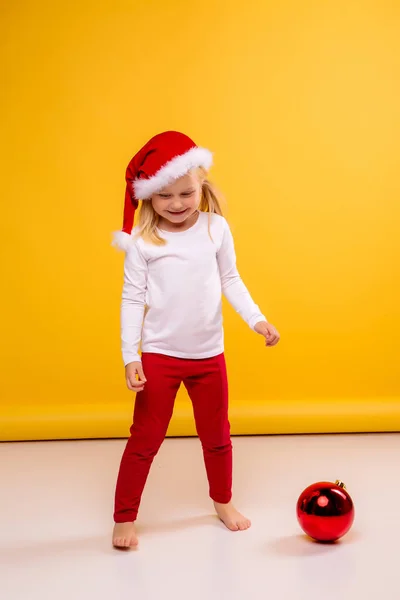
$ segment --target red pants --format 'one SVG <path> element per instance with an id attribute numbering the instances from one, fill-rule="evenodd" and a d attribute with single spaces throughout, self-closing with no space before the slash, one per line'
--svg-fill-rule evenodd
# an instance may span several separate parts
<path id="1" fill-rule="evenodd" d="M 165 437 L 169 423 L 173 413 L 174 402 L 179 388 L 183 382 L 192 401 L 197 432 L 202 445 L 211 498 L 220 503 L 228 503 L 231 498 L 232 476 L 232 446 L 230 436 L 230 425 L 228 419 L 228 387 L 224 354 L 209 359 L 195 360 L 179 359 L 158 354 L 144 353 L 142 357 L 142 363 L 147 382 L 143 391 L 137 394 L 135 405 L 133 423 L 130 430 L 131 434 L 122 457 L 116 486 L 114 519 L 116 523 L 136 520 L 142 494 L 151 465 Z"/>

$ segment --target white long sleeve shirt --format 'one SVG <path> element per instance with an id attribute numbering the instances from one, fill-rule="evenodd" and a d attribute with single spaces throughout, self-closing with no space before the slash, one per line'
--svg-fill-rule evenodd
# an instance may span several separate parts
<path id="1" fill-rule="evenodd" d="M 180 232 L 160 232 L 167 243 L 163 247 L 147 243 L 140 237 L 135 237 L 138 230 L 134 228 L 132 245 L 125 257 L 121 315 L 122 352 L 124 365 L 134 361 L 140 361 L 139 346 L 142 352 L 158 353 L 181 358 L 201 359 L 218 355 L 224 351 L 222 308 L 222 293 L 252 330 L 258 322 L 267 320 L 252 299 L 237 270 L 233 238 L 227 221 L 219 215 L 200 212 L 196 222 L 190 229 Z"/>

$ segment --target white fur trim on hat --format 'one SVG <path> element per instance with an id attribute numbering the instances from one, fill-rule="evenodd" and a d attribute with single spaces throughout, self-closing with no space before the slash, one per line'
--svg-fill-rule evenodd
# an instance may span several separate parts
<path id="1" fill-rule="evenodd" d="M 116 231 L 118 232 L 114 232 L 113 237 L 112 246 L 117 248 L 126 252 L 132 244 L 132 236 L 129 234 L 123 231 Z"/>
<path id="2" fill-rule="evenodd" d="M 148 179 L 137 179 L 133 184 L 136 199 L 148 199 L 155 193 L 160 191 L 175 180 L 187 174 L 192 169 L 198 167 L 203 167 L 208 170 L 211 167 L 213 159 L 212 154 L 208 149 L 198 147 L 194 147 L 184 154 L 177 156 L 165 164 L 155 175 Z"/>

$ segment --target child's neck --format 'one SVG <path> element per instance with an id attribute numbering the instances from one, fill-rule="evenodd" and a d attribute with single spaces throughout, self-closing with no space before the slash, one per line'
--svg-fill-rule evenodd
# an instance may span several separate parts
<path id="1" fill-rule="evenodd" d="M 182 223 L 173 223 L 164 218 L 160 218 L 159 224 L 159 228 L 165 231 L 170 232 L 180 232 L 185 231 L 191 228 L 197 221 L 199 217 L 199 212 L 197 211 Z"/>

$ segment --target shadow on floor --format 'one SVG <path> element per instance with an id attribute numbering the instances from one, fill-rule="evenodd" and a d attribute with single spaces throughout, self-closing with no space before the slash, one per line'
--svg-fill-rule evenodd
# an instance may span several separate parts
<path id="1" fill-rule="evenodd" d="M 216 526 L 225 529 L 218 516 L 213 514 L 214 515 L 202 515 L 191 517 L 177 519 L 166 522 L 138 523 L 137 528 L 137 532 L 139 537 L 143 535 L 157 533 L 170 533 L 175 531 L 179 531 L 195 527 Z"/>
<path id="2" fill-rule="evenodd" d="M 0 547 L 0 565 L 7 565 L 30 563 L 39 560 L 70 555 L 79 556 L 86 555 L 113 554 L 119 551 L 112 547 L 111 539 L 112 529 L 104 535 L 81 538 L 76 537 L 61 539 L 57 541 L 50 540 L 32 541 L 25 544 L 12 545 Z M 225 528 L 216 515 L 201 515 L 197 516 L 172 520 L 164 522 L 141 523 L 137 528 L 139 537 L 154 534 L 171 533 L 197 527 L 211 526 Z"/>
<path id="3" fill-rule="evenodd" d="M 285 557 L 302 557 L 318 555 L 335 552 L 343 546 L 357 542 L 361 537 L 359 533 L 354 531 L 348 533 L 348 535 L 334 543 L 319 543 L 313 540 L 304 534 L 298 534 L 275 539 L 268 542 L 264 547 L 270 555 Z"/>

